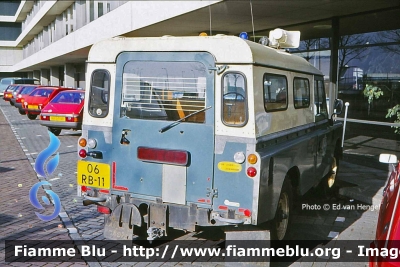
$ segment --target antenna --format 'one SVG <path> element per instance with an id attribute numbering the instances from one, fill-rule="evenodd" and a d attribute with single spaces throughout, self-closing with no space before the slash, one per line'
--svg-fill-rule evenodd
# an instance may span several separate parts
<path id="1" fill-rule="evenodd" d="M 252 20 L 252 24 L 253 38 L 254 43 L 255 41 L 255 37 L 254 24 L 253 15 L 252 0 L 250 0 L 251 15 Z"/>

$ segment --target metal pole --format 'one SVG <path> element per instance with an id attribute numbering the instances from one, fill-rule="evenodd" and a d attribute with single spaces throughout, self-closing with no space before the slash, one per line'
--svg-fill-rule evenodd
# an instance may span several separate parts
<path id="1" fill-rule="evenodd" d="M 348 108 L 349 106 L 349 102 L 346 102 L 345 105 L 345 111 L 344 120 L 343 129 L 342 140 L 342 144 L 341 145 L 343 149 L 344 143 L 345 131 L 346 127 L 347 115 Z"/>

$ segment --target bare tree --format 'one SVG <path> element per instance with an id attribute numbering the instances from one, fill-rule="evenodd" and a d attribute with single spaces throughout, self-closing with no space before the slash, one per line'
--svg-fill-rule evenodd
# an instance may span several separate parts
<path id="1" fill-rule="evenodd" d="M 399 43 L 400 41 L 400 31 L 398 28 L 397 30 L 393 30 L 385 31 L 377 33 L 375 38 L 375 42 L 380 43 Z M 380 48 L 388 52 L 391 52 L 396 54 L 400 54 L 400 46 L 397 44 L 393 44 L 395 45 L 390 45 L 380 46 Z"/>
<path id="2" fill-rule="evenodd" d="M 301 50 L 302 50 L 306 51 L 306 55 L 302 58 L 304 58 L 308 61 L 309 61 L 315 57 L 315 53 L 314 52 L 310 52 L 310 50 L 315 50 L 315 47 L 318 41 L 318 39 L 310 39 L 308 40 L 304 40 L 302 43 Z"/>
<path id="3" fill-rule="evenodd" d="M 368 37 L 362 34 L 357 35 L 349 35 L 341 36 L 339 42 L 339 48 L 340 46 L 339 55 L 339 73 L 344 73 L 348 66 L 347 66 L 352 60 L 356 59 L 360 59 L 367 55 L 367 47 L 363 46 L 368 42 Z"/>

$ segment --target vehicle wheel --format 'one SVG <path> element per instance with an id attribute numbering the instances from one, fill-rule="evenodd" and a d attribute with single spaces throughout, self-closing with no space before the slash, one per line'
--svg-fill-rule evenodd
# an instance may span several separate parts
<path id="1" fill-rule="evenodd" d="M 339 158 L 335 156 L 332 159 L 331 167 L 330 171 L 326 177 L 322 182 L 322 191 L 325 197 L 329 198 L 333 196 L 336 190 L 337 181 L 336 180 L 337 174 L 339 170 Z"/>
<path id="2" fill-rule="evenodd" d="M 49 126 L 48 130 L 54 134 L 56 136 L 57 136 L 61 133 L 61 129 L 57 128 L 50 128 Z"/>
<path id="3" fill-rule="evenodd" d="M 11 101 L 8 102 L 11 104 L 9 105 L 14 106 L 14 103 Z"/>
<path id="4" fill-rule="evenodd" d="M 333 157 L 332 163 L 331 165 L 331 169 L 330 173 L 327 178 L 327 184 L 328 188 L 333 188 L 334 184 L 335 186 L 337 172 L 338 170 L 338 165 L 339 161 L 335 158 L 337 157 Z"/>
<path id="5" fill-rule="evenodd" d="M 282 240 L 287 239 L 291 220 L 292 202 L 292 187 L 289 179 L 286 178 L 283 184 L 276 211 L 275 216 L 271 224 L 271 236 L 272 240 Z"/>
<path id="6" fill-rule="evenodd" d="M 35 120 L 37 117 L 37 115 L 31 114 L 27 114 L 27 117 L 31 120 Z"/>
<path id="7" fill-rule="evenodd" d="M 19 113 L 22 115 L 26 115 L 25 111 L 19 109 Z"/>

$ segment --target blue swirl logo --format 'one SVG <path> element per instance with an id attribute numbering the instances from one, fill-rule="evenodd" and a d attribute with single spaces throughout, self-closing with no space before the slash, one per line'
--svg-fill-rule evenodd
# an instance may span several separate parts
<path id="1" fill-rule="evenodd" d="M 47 178 L 49 176 L 53 173 L 58 165 L 59 161 L 59 152 L 53 158 L 49 159 L 58 149 L 60 145 L 59 139 L 52 133 L 48 131 L 50 138 L 50 143 L 48 147 L 39 154 L 36 160 L 34 168 L 37 174 Z M 35 213 L 40 219 L 44 221 L 48 221 L 52 220 L 57 217 L 60 212 L 61 208 L 61 203 L 58 195 L 51 190 L 45 189 L 45 191 L 51 198 L 54 205 L 54 212 L 50 215 L 45 215 L 35 212 Z M 51 186 L 50 182 L 44 181 L 36 183 L 30 190 L 29 195 L 30 202 L 33 206 L 38 209 L 45 209 L 40 203 L 37 197 L 37 193 L 39 189 L 42 185 L 47 185 Z M 50 201 L 46 196 L 42 196 L 42 200 L 46 205 L 50 205 Z M 44 170 L 46 161 L 48 161 L 46 166 L 46 170 Z"/>

